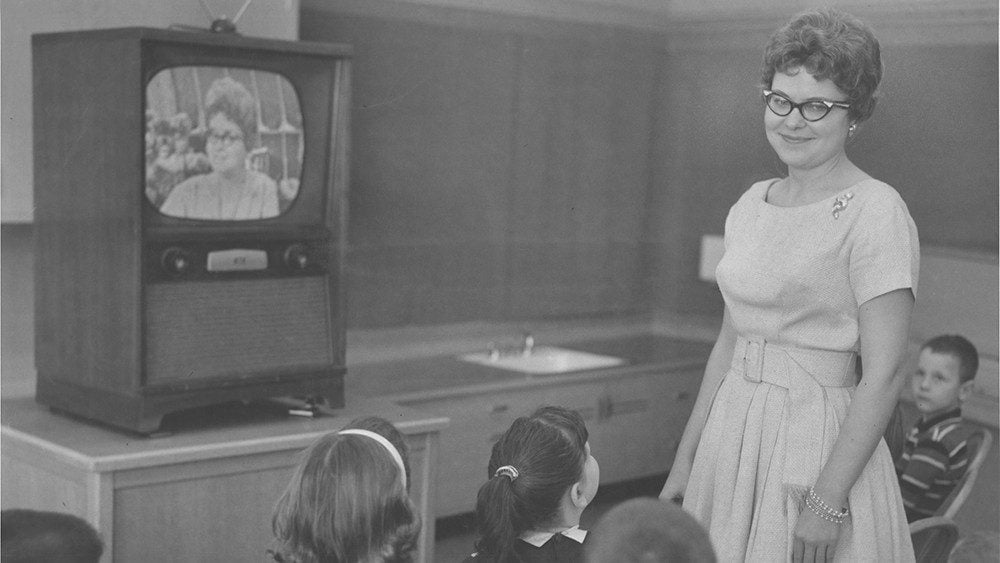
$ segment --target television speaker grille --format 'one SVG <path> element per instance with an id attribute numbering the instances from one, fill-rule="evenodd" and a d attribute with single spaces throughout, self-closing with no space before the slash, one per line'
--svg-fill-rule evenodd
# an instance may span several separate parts
<path id="1" fill-rule="evenodd" d="M 248 377 L 293 373 L 298 366 L 305 371 L 333 365 L 334 360 L 334 337 L 329 315 L 330 301 L 326 277 L 309 277 L 150 284 L 146 289 L 144 347 L 147 385 L 228 377 Z"/>

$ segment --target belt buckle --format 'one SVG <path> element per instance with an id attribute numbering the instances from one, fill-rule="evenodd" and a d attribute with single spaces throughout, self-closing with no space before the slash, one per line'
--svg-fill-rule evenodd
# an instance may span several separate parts
<path id="1" fill-rule="evenodd" d="M 744 367 L 744 378 L 749 381 L 758 383 L 762 381 L 763 362 L 764 350 L 767 342 L 761 338 L 747 338 L 743 359 Z"/>

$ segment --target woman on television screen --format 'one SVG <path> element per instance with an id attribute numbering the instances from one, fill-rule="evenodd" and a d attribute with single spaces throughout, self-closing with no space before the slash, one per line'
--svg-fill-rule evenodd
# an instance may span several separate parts
<path id="1" fill-rule="evenodd" d="M 176 185 L 170 192 L 160 209 L 163 214 L 176 217 L 212 220 L 246 220 L 270 218 L 279 215 L 279 200 L 276 182 L 270 176 L 247 167 L 248 142 L 257 136 L 257 117 L 255 100 L 246 87 L 228 76 L 214 80 L 206 94 L 205 101 L 207 124 L 205 147 L 211 170 L 204 174 L 193 176 Z"/>

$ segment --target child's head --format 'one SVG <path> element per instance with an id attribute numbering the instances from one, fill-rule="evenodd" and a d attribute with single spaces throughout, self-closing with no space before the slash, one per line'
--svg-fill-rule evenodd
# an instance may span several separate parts
<path id="1" fill-rule="evenodd" d="M 392 423 L 385 419 L 377 416 L 363 416 L 351 420 L 343 429 L 360 429 L 372 431 L 386 438 L 396 449 L 402 459 L 408 490 L 411 483 L 409 457 L 409 450 L 403 435 Z"/>
<path id="2" fill-rule="evenodd" d="M 350 429 L 325 435 L 304 451 L 302 459 L 274 510 L 272 526 L 275 535 L 282 545 L 280 560 L 300 562 L 340 562 L 407 561 L 416 544 L 420 523 L 414 506 L 407 494 L 402 456 L 387 439 L 369 430 Z"/>
<path id="3" fill-rule="evenodd" d="M 615 506 L 602 516 L 589 535 L 585 550 L 587 563 L 667 563 L 671 562 L 700 563 L 714 563 L 716 558 L 707 532 L 695 519 L 675 503 L 651 498 L 634 498 Z"/>
<path id="4" fill-rule="evenodd" d="M 526 531 L 577 525 L 583 510 L 596 494 L 599 481 L 599 465 L 590 453 L 586 426 L 578 412 L 559 407 L 548 406 L 540 408 L 530 416 L 517 418 L 494 445 L 488 467 L 488 480 L 479 490 L 476 509 L 476 518 L 481 537 L 477 544 L 477 549 L 503 560 L 513 547 L 515 540 Z"/>
<path id="5" fill-rule="evenodd" d="M 948 563 L 976 563 L 1000 560 L 1000 533 L 993 531 L 976 531 L 960 538 L 949 555 Z"/>
<path id="6" fill-rule="evenodd" d="M 918 409 L 925 417 L 943 413 L 958 407 L 971 391 L 978 366 L 978 355 L 975 347 L 964 337 L 956 335 L 941 335 L 924 342 L 919 354 L 917 368 L 911 379 L 911 390 Z"/>
<path id="7" fill-rule="evenodd" d="M 103 552 L 103 544 L 101 538 L 89 523 L 76 516 L 63 513 L 22 509 L 11 509 L 0 512 L 0 559 L 5 562 L 97 563 Z"/>

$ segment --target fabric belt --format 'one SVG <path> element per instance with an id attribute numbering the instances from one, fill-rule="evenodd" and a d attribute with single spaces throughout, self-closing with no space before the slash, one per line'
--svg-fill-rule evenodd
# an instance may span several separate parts
<path id="1" fill-rule="evenodd" d="M 763 338 L 740 335 L 737 339 L 731 369 L 748 381 L 779 386 L 787 390 L 787 457 L 785 465 L 785 483 L 807 487 L 813 485 L 823 461 L 822 443 L 826 416 L 825 388 L 850 388 L 856 385 L 855 363 L 856 353 L 802 348 L 774 344 Z"/>

